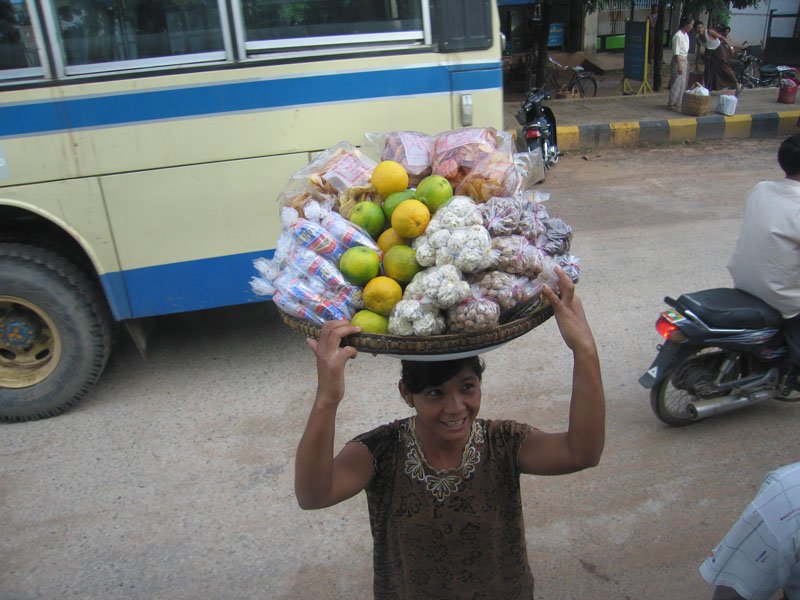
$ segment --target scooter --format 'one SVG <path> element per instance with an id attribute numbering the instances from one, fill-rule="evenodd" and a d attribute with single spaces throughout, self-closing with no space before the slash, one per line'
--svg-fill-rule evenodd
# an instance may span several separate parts
<path id="1" fill-rule="evenodd" d="M 542 104 L 544 100 L 549 99 L 551 95 L 542 88 L 532 87 L 529 91 L 516 116 L 517 121 L 522 125 L 522 135 L 526 148 L 530 152 L 539 147 L 546 170 L 552 168 L 557 162 L 560 155 L 558 149 L 557 143 L 556 120 L 554 114 L 550 108 Z"/>
<path id="2" fill-rule="evenodd" d="M 750 88 L 773 87 L 779 86 L 782 79 L 795 79 L 795 71 L 791 66 L 764 64 L 753 54 L 753 47 L 747 46 L 745 42 L 737 58 L 730 62 L 738 81 L 743 87 Z"/>
<path id="3" fill-rule="evenodd" d="M 651 408 L 658 419 L 671 426 L 681 426 L 769 399 L 794 402 L 800 400 L 800 369 L 791 362 L 781 327 L 782 318 L 780 313 L 759 299 L 743 291 L 729 288 L 713 288 L 679 296 L 677 300 L 667 297 L 664 302 L 672 308 L 661 313 L 656 323 L 656 329 L 665 341 L 658 348 L 658 353 L 650 368 L 639 378 L 639 383 L 650 391 Z"/>

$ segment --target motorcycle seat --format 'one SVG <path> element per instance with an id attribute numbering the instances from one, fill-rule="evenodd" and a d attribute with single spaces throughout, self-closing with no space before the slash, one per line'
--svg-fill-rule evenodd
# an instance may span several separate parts
<path id="1" fill-rule="evenodd" d="M 756 329 L 779 326 L 782 320 L 781 313 L 759 299 L 746 292 L 732 288 L 713 288 L 679 296 L 677 303 L 690 310 L 709 326 L 722 329 Z"/>
<path id="2" fill-rule="evenodd" d="M 761 75 L 767 77 L 771 77 L 777 75 L 778 69 L 775 65 L 768 64 L 766 65 L 762 65 L 758 68 Z"/>

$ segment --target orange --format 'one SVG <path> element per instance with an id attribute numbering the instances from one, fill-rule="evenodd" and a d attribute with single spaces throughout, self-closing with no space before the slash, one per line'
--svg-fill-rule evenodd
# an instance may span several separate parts
<path id="1" fill-rule="evenodd" d="M 377 240 L 377 243 L 383 253 L 385 253 L 392 247 L 399 244 L 407 244 L 407 240 L 399 235 L 394 229 L 390 227 L 380 234 Z"/>
<path id="2" fill-rule="evenodd" d="M 351 324 L 360 327 L 363 333 L 386 334 L 388 331 L 388 318 L 384 316 L 368 310 L 360 310 L 351 318 Z"/>
<path id="3" fill-rule="evenodd" d="M 411 246 L 405 245 L 396 245 L 385 252 L 383 259 L 383 265 L 384 273 L 389 277 L 402 284 L 408 283 L 422 268 L 416 261 L 416 252 Z"/>
<path id="4" fill-rule="evenodd" d="M 377 276 L 369 281 L 365 286 L 363 292 L 363 298 L 366 308 L 371 311 L 384 316 L 388 316 L 394 307 L 402 298 L 402 289 L 399 283 L 390 277 L 384 276 Z"/>
<path id="5" fill-rule="evenodd" d="M 357 204 L 350 213 L 349 220 L 363 229 L 375 240 L 383 229 L 386 222 L 382 208 L 376 204 L 370 201 L 362 201 Z"/>
<path id="6" fill-rule="evenodd" d="M 370 280 L 378 275 L 380 268 L 380 258 L 377 252 L 369 248 L 362 246 L 356 246 L 347 250 L 340 259 L 339 264 L 339 269 L 348 281 L 359 286 L 363 286 Z"/>
<path id="7" fill-rule="evenodd" d="M 449 181 L 444 177 L 437 175 L 430 175 L 421 180 L 416 189 L 415 197 L 426 205 L 432 214 L 451 199 L 453 195 L 453 188 Z"/>
<path id="8" fill-rule="evenodd" d="M 394 193 L 404 191 L 408 186 L 408 174 L 399 162 L 390 160 L 386 160 L 379 163 L 372 172 L 371 178 L 371 182 L 376 191 L 385 198 Z"/>
<path id="9" fill-rule="evenodd" d="M 430 220 L 430 211 L 420 200 L 413 199 L 401 201 L 392 213 L 391 224 L 393 229 L 402 237 L 411 239 L 417 237 L 423 233 Z"/>
<path id="10" fill-rule="evenodd" d="M 398 204 L 404 200 L 409 199 L 413 199 L 415 196 L 415 190 L 405 190 L 403 191 L 394 193 L 385 198 L 382 205 L 383 210 L 387 220 L 390 221 L 392 213 Z"/>

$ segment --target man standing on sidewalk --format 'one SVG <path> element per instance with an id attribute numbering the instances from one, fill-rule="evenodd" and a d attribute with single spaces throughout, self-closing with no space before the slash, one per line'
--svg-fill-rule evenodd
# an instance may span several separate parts
<path id="1" fill-rule="evenodd" d="M 693 20 L 685 18 L 681 21 L 679 30 L 674 34 L 671 44 L 672 53 L 671 72 L 669 84 L 669 91 L 668 108 L 677 109 L 681 102 L 684 91 L 686 90 L 688 78 L 688 62 L 689 40 L 688 32 L 692 29 L 693 24 Z"/>

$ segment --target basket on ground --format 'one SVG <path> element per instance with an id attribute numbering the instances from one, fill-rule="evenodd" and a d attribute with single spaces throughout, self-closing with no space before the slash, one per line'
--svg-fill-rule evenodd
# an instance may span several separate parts
<path id="1" fill-rule="evenodd" d="M 406 357 L 413 360 L 444 355 L 479 353 L 508 342 L 529 332 L 545 322 L 554 314 L 551 306 L 546 301 L 529 312 L 523 310 L 514 312 L 507 321 L 488 331 L 473 333 L 458 333 L 427 336 L 399 336 L 395 335 L 359 334 L 344 338 L 342 343 L 372 354 L 388 354 Z M 311 338 L 319 339 L 322 327 L 315 323 L 292 316 L 278 309 L 280 317 L 288 327 Z"/>
<path id="2" fill-rule="evenodd" d="M 710 105 L 711 97 L 708 95 L 693 94 L 685 91 L 682 98 L 681 111 L 684 114 L 695 116 L 703 116 L 708 114 Z"/>

